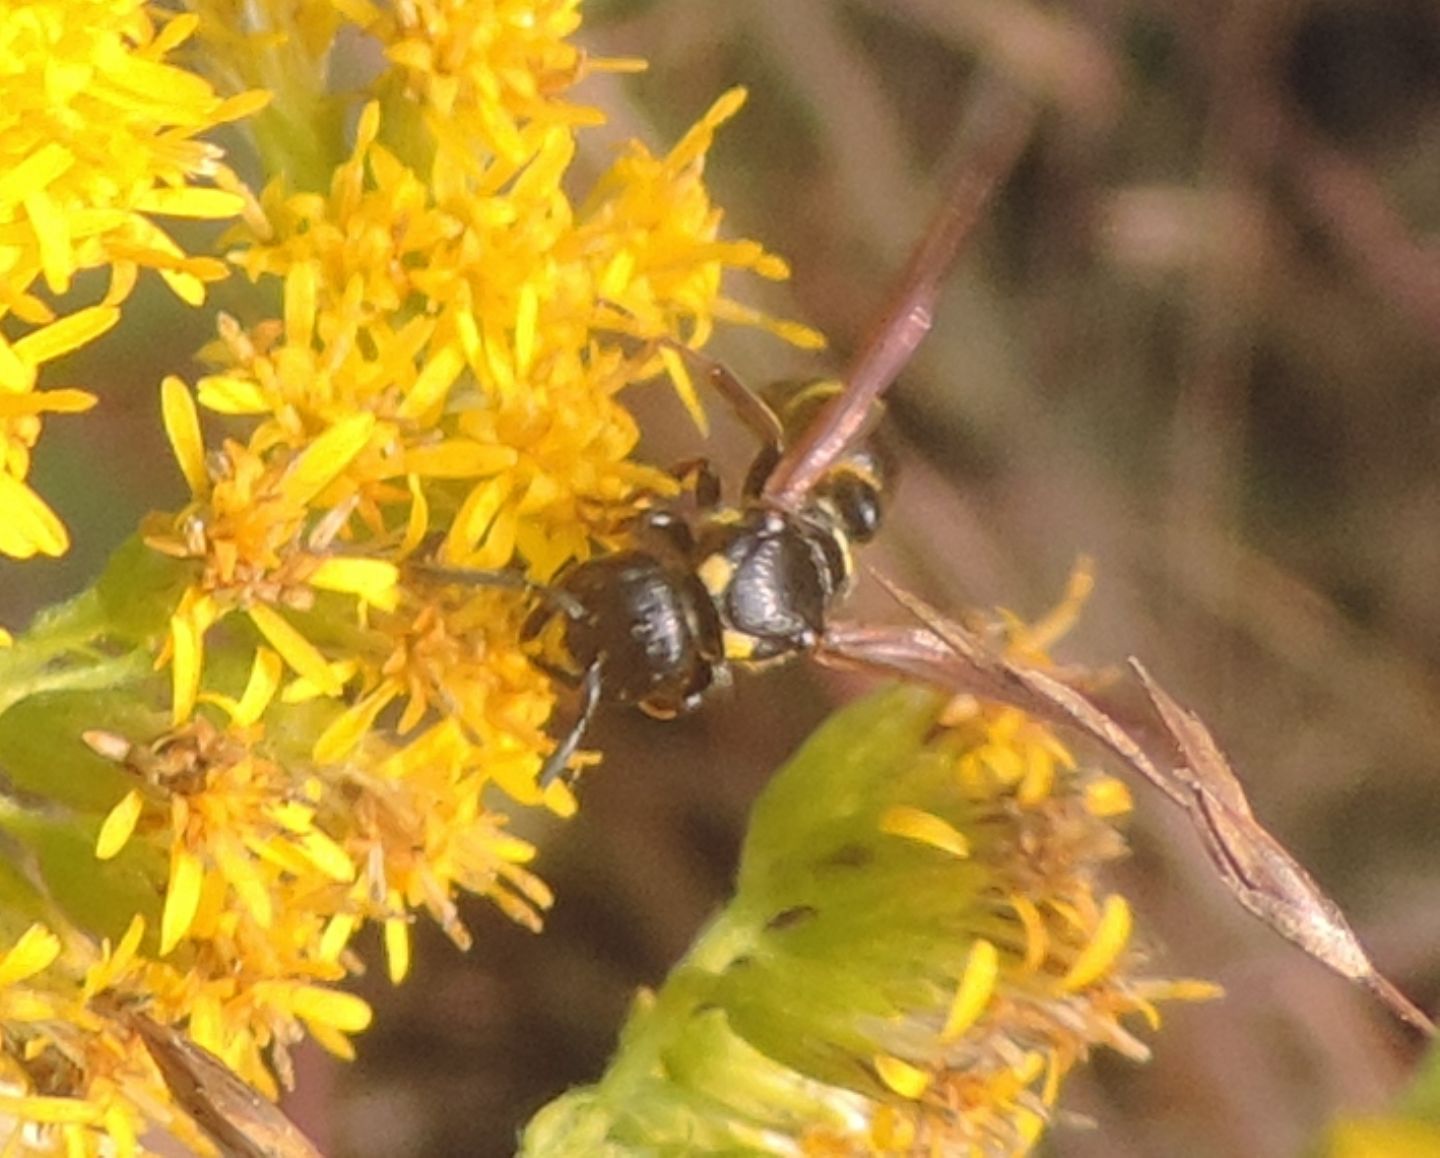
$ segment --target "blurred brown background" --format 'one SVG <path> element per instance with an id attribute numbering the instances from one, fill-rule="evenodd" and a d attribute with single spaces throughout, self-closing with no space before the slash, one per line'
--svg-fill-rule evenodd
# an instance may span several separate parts
<path id="1" fill-rule="evenodd" d="M 1002 604 L 1033 617 L 1053 602 L 1077 554 L 1097 559 L 1099 590 L 1059 658 L 1104 665 L 1134 652 L 1211 723 L 1248 783 L 1257 812 L 1342 902 L 1381 966 L 1426 1007 L 1440 1002 L 1440 599 L 1440 249 L 1440 8 L 1422 0 L 1198 3 L 1083 0 L 1056 6 L 990 0 L 594 0 L 584 38 L 596 53 L 649 58 L 644 77 L 593 77 L 579 93 L 611 116 L 582 163 L 603 166 L 612 140 L 634 135 L 666 148 L 722 89 L 744 82 L 752 100 L 720 137 L 708 173 L 731 234 L 759 237 L 794 263 L 789 287 L 731 284 L 732 295 L 819 326 L 835 348 L 815 361 L 756 334 L 725 334 L 713 349 L 746 380 L 840 370 L 934 202 L 979 61 L 1045 97 L 1041 133 L 949 288 L 934 332 L 891 397 L 890 418 L 904 461 L 888 529 L 866 559 L 948 609 Z M 585 784 L 582 816 L 549 834 L 541 868 L 561 897 L 545 936 L 536 939 L 472 905 L 476 950 L 464 958 L 429 928 L 419 937 L 417 975 L 395 992 L 375 974 L 363 987 L 380 1009 L 359 1063 L 336 1074 L 318 1064 L 297 1112 L 330 1130 L 329 1152 L 346 1157 L 509 1155 L 518 1125 L 550 1095 L 598 1074 L 635 987 L 658 982 L 726 892 L 747 806 L 768 773 L 850 686 L 803 664 L 747 680 L 695 718 L 666 726 L 611 713 L 591 736 L 608 760 Z M 1377 1108 L 1403 1081 L 1418 1044 L 1372 1004 L 1245 916 L 1215 882 L 1191 832 L 1140 785 L 1133 857 L 1119 873 L 1162 969 L 1222 981 L 1226 1002 L 1171 1010 L 1146 1068 L 1101 1058 L 1069 1082 L 1062 1104 L 1097 1124 L 1056 1130 L 1044 1151 L 1059 1158 L 1293 1156 L 1334 1113 Z M 180 486 L 159 445 L 121 479 L 84 475 L 98 440 L 132 447 L 158 428 L 155 377 L 136 345 L 136 366 L 104 365 L 110 395 L 102 418 L 51 423 L 39 477 L 85 546 L 63 563 L 4 568 L 3 621 L 82 583 L 144 508 L 177 501 Z M 695 433 L 658 389 L 643 404 L 657 462 L 695 452 Z M 156 331 L 188 351 L 205 337 L 159 313 Z M 893 617 L 883 601 L 862 591 L 854 615 Z M 743 442 L 718 453 L 738 470 Z"/>

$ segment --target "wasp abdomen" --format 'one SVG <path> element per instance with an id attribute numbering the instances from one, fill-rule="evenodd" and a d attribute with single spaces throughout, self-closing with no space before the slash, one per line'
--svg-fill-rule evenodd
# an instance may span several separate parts
<path id="1" fill-rule="evenodd" d="M 619 703 L 635 704 L 655 715 L 673 715 L 692 708 L 713 681 L 715 664 L 722 658 L 721 625 L 708 593 L 694 575 L 646 551 L 629 550 L 587 561 L 562 578 L 559 587 L 584 609 L 584 614 L 565 619 L 565 647 L 572 662 L 583 671 L 596 664 L 603 664 L 606 698 Z"/>

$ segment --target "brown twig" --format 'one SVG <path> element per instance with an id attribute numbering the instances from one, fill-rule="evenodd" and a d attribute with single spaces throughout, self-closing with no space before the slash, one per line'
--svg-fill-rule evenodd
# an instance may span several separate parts
<path id="1" fill-rule="evenodd" d="M 1123 727 L 1080 692 L 1050 674 L 999 655 L 964 626 L 946 618 L 917 597 L 880 578 L 887 591 L 925 626 L 921 628 L 867 628 L 841 624 L 828 630 L 821 656 L 822 661 L 899 674 L 957 692 L 1007 703 L 1054 724 L 1076 730 L 1103 745 L 1186 814 L 1222 882 L 1243 907 L 1315 959 L 1374 994 L 1395 1015 L 1430 1036 L 1437 1032 L 1434 1023 L 1375 968 L 1341 911 L 1285 847 L 1256 820 L 1240 782 L 1204 724 L 1167 694 L 1136 659 L 1130 663 L 1162 725 L 1171 751 L 1168 759 L 1155 759 Z"/>

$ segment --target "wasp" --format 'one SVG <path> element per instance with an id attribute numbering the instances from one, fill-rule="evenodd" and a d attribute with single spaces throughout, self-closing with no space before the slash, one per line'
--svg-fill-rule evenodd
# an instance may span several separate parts
<path id="1" fill-rule="evenodd" d="M 516 578 L 434 568 L 441 576 L 524 587 L 538 600 L 521 633 L 526 642 L 556 635 L 562 662 L 540 661 L 547 672 L 577 690 L 579 708 L 540 769 L 542 788 L 563 777 L 596 711 L 604 704 L 632 705 L 654 717 L 670 718 L 694 709 L 710 689 L 727 682 L 732 668 L 771 665 L 814 651 L 822 644 L 832 612 L 850 589 L 854 576 L 853 548 L 870 540 L 879 528 L 886 471 L 882 456 L 862 439 L 873 412 L 929 330 L 941 285 L 992 194 L 1015 164 L 1029 135 L 1029 109 L 1016 105 L 993 118 L 910 257 L 887 306 L 837 389 L 809 383 L 773 406 L 718 363 L 661 340 L 704 372 L 704 376 L 761 443 L 736 505 L 721 504 L 719 480 L 706 460 L 698 459 L 678 471 L 694 497 L 693 511 L 665 503 L 644 511 L 627 527 L 627 546 L 569 566 L 545 587 Z"/>
<path id="2" fill-rule="evenodd" d="M 761 666 L 809 653 L 826 664 L 927 683 L 954 693 L 1009 705 L 1079 735 L 1108 752 L 1185 814 L 1227 889 L 1254 916 L 1341 976 L 1364 987 L 1400 1018 L 1430 1036 L 1437 1031 L 1431 1020 L 1377 970 L 1340 912 L 1289 851 L 1257 821 L 1238 778 L 1199 718 L 1178 705 L 1134 659 L 1130 663 L 1160 728 L 1122 724 L 1096 690 L 1002 655 L 987 640 L 879 576 L 882 585 L 919 625 L 867 627 L 831 617 L 854 579 L 853 548 L 874 536 L 882 514 L 883 460 L 862 439 L 873 412 L 929 331 L 941 285 L 992 194 L 1011 172 L 1029 139 L 1035 112 L 1029 103 L 993 86 L 974 107 L 983 134 L 912 254 L 877 322 L 836 390 L 801 389 L 776 409 L 721 366 L 681 348 L 762 443 L 736 506 L 721 504 L 718 479 L 702 459 L 682 469 L 696 496 L 696 515 L 662 504 L 638 515 L 629 546 L 565 568 L 548 587 L 513 575 L 428 568 L 443 577 L 520 588 L 538 598 L 521 634 L 534 641 L 556 623 L 566 661 L 543 666 L 579 690 L 579 711 L 540 769 L 542 787 L 562 778 L 597 709 L 606 703 L 636 706 L 656 717 L 688 712 L 736 666 Z"/>
<path id="3" fill-rule="evenodd" d="M 656 718 L 671 718 L 694 709 L 710 689 L 728 682 L 731 665 L 754 667 L 778 663 L 814 650 L 821 640 L 830 611 L 847 593 L 854 575 L 852 546 L 869 541 L 879 527 L 885 468 L 880 452 L 866 445 L 847 452 L 792 506 L 767 499 L 763 488 L 784 459 L 783 447 L 799 416 L 812 412 L 829 393 L 825 382 L 803 385 L 781 410 L 765 419 L 774 431 L 751 467 L 739 505 L 722 505 L 718 478 L 703 460 L 686 465 L 698 509 L 693 517 L 667 506 L 644 511 L 631 525 L 630 546 L 577 564 L 561 572 L 523 628 L 521 636 L 532 641 L 558 620 L 566 665 L 545 664 L 550 674 L 578 688 L 580 705 L 574 721 L 543 764 L 539 780 L 543 787 L 562 775 L 596 711 L 604 703 L 632 705 Z M 745 389 L 718 364 L 705 363 L 708 378 L 725 381 L 727 392 Z M 762 398 L 747 393 L 747 406 L 766 407 Z"/>

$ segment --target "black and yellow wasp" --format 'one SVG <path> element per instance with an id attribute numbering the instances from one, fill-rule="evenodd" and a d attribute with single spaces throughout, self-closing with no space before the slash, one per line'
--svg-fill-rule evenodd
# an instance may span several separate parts
<path id="1" fill-rule="evenodd" d="M 642 512 L 628 528 L 628 546 L 572 565 L 545 588 L 513 577 L 433 567 L 440 578 L 523 587 L 538 599 L 522 634 L 535 641 L 557 623 L 562 662 L 545 662 L 546 670 L 578 690 L 578 711 L 540 770 L 542 788 L 562 776 L 601 704 L 635 705 L 652 716 L 667 718 L 689 711 L 736 666 L 776 663 L 814 650 L 824 642 L 830 614 L 852 585 L 852 546 L 869 541 L 879 526 L 884 475 L 881 457 L 861 439 L 872 412 L 928 331 L 941 283 L 992 193 L 1012 167 L 1028 135 L 1013 123 L 990 124 L 911 256 L 883 314 L 838 389 L 800 388 L 775 409 L 722 366 L 687 349 L 671 348 L 704 371 L 704 376 L 762 443 L 737 505 L 723 505 L 714 473 L 703 460 L 690 465 L 695 510 L 662 504 Z"/>

